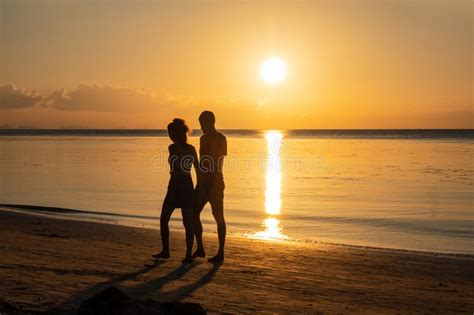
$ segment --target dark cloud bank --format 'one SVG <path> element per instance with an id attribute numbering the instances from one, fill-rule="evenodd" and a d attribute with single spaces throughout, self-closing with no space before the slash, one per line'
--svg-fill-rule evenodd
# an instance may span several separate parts
<path id="1" fill-rule="evenodd" d="M 29 91 L 17 88 L 12 84 L 7 84 L 0 87 L 0 109 L 18 109 L 39 106 L 65 111 L 85 111 L 108 112 L 139 112 L 154 111 L 158 109 L 172 105 L 184 104 L 192 101 L 181 97 L 174 97 L 162 94 L 158 94 L 148 90 L 143 90 L 94 84 L 90 85 L 82 84 L 72 91 L 61 89 L 55 91 L 47 96 L 41 96 L 35 91 Z"/>
<path id="2" fill-rule="evenodd" d="M 35 91 L 28 91 L 23 89 L 19 89 L 13 84 L 0 85 L 0 109 L 18 109 L 32 107 L 41 102 L 43 98 Z"/>

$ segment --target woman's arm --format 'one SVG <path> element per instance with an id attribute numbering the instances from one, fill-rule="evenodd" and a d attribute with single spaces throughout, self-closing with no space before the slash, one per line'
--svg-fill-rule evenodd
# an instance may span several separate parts
<path id="1" fill-rule="evenodd" d="M 174 153 L 174 145 L 169 145 L 168 148 L 169 155 L 168 157 L 168 161 L 170 172 L 170 174 L 172 174 L 174 170 L 175 164 L 173 160 L 177 157 L 176 156 Z M 169 186 L 169 188 L 174 186 L 175 184 L 174 178 L 175 177 L 171 176 Z"/>

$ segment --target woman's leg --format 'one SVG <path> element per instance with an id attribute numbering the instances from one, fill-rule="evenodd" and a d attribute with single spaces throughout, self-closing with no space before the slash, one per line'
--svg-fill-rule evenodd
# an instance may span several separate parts
<path id="1" fill-rule="evenodd" d="M 192 261 L 192 251 L 194 238 L 193 219 L 193 210 L 194 209 L 191 208 L 187 209 L 182 209 L 182 214 L 183 224 L 185 229 L 186 239 L 186 255 L 183 261 L 184 262 L 188 262 Z"/>
<path id="2" fill-rule="evenodd" d="M 175 208 L 169 205 L 168 205 L 165 198 L 162 209 L 160 217 L 160 229 L 162 244 L 162 250 L 159 254 L 155 255 L 153 255 L 153 257 L 158 258 L 168 258 L 170 257 L 169 248 L 169 222 L 172 214 Z"/>

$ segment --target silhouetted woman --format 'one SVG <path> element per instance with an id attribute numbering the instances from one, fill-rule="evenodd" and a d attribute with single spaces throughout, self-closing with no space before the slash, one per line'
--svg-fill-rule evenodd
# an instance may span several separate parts
<path id="1" fill-rule="evenodd" d="M 195 147 L 187 143 L 187 136 L 189 129 L 183 119 L 175 119 L 167 127 L 169 136 L 173 143 L 168 147 L 169 151 L 170 179 L 166 196 L 163 203 L 160 219 L 160 225 L 162 244 L 162 251 L 158 254 L 152 256 L 156 258 L 170 258 L 169 243 L 169 220 L 175 208 L 181 208 L 186 237 L 186 253 L 185 257 L 181 262 L 189 264 L 192 260 L 192 250 L 194 237 L 193 230 L 193 193 L 194 195 L 193 183 L 190 171 L 193 164 L 197 175 L 198 169 L 198 159 Z"/>

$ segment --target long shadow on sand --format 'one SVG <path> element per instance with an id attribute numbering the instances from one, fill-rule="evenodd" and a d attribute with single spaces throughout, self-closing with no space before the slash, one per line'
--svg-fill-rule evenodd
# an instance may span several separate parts
<path id="1" fill-rule="evenodd" d="M 140 270 L 114 278 L 104 282 L 99 283 L 89 288 L 74 295 L 56 307 L 51 312 L 55 314 L 66 314 L 72 307 L 77 308 L 85 300 L 104 289 L 110 286 L 116 286 L 120 288 L 121 284 L 144 274 L 165 263 L 165 261 L 157 260 L 152 264 L 146 265 Z M 140 298 L 154 292 L 159 292 L 164 285 L 168 283 L 179 279 L 201 263 L 194 262 L 188 265 L 181 265 L 167 274 L 159 278 L 130 287 L 121 288 L 132 297 L 141 299 Z M 179 301 L 201 287 L 210 282 L 222 264 L 214 264 L 210 270 L 196 281 L 187 285 L 178 288 L 166 294 L 171 301 Z"/>
<path id="2" fill-rule="evenodd" d="M 166 262 L 157 260 L 152 264 L 146 265 L 141 269 L 132 273 L 124 274 L 118 277 L 113 278 L 107 281 L 99 283 L 89 288 L 74 295 L 55 308 L 56 313 L 60 314 L 63 310 L 71 307 L 71 305 L 75 305 L 77 307 L 83 301 L 89 298 L 95 294 L 106 288 L 110 286 L 120 286 L 121 283 L 131 280 L 148 272 Z"/>
<path id="3" fill-rule="evenodd" d="M 194 262 L 189 265 L 183 264 L 177 267 L 176 269 L 161 277 L 147 282 L 141 283 L 133 287 L 129 287 L 124 291 L 134 297 L 140 297 L 145 295 L 150 292 L 154 292 L 158 291 L 166 284 L 172 281 L 177 280 L 183 276 L 188 272 L 197 266 L 200 263 Z"/>
<path id="4" fill-rule="evenodd" d="M 147 282 L 139 284 L 127 290 L 128 293 L 133 296 L 138 297 L 147 295 L 152 292 L 158 292 L 167 283 L 178 279 L 195 267 L 201 263 L 194 262 L 190 265 L 182 265 L 168 274 L 160 278 Z M 211 281 L 222 264 L 213 264 L 211 269 L 194 282 L 178 288 L 166 293 L 169 299 L 173 301 L 181 301 L 185 297 L 191 294 L 198 289 Z"/>
<path id="5" fill-rule="evenodd" d="M 210 282 L 213 278 L 222 264 L 223 263 L 216 263 L 207 273 L 202 276 L 195 282 L 182 287 L 176 289 L 168 293 L 170 294 L 171 300 L 176 301 L 181 301 L 185 297 L 190 295 L 196 290 Z"/>

